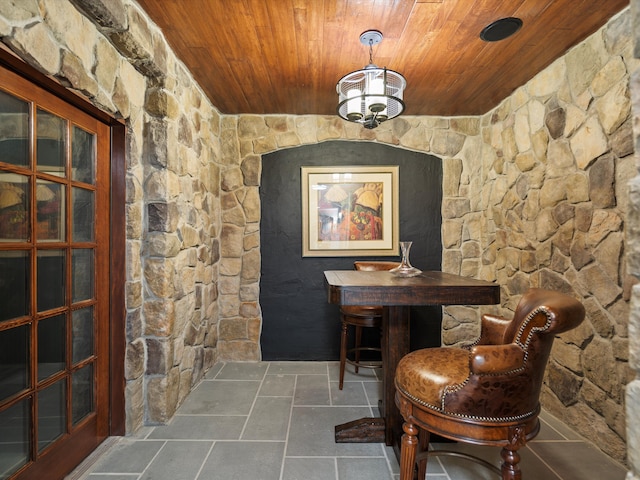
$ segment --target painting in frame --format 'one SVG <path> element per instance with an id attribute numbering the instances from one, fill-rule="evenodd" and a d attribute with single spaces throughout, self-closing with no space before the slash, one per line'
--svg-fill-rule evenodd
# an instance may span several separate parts
<path id="1" fill-rule="evenodd" d="M 376 256 L 398 256 L 399 218 L 398 166 L 302 166 L 301 170 L 302 200 L 302 221 L 303 257 Z"/>

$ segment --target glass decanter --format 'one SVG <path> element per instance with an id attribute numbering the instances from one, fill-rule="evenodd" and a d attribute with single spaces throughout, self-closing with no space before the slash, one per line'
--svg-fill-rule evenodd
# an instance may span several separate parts
<path id="1" fill-rule="evenodd" d="M 402 256 L 401 264 L 389 271 L 394 275 L 400 277 L 413 277 L 421 274 L 422 271 L 412 266 L 409 260 L 409 255 L 412 243 L 411 241 L 407 241 L 403 242 L 400 242 L 400 245 Z"/>

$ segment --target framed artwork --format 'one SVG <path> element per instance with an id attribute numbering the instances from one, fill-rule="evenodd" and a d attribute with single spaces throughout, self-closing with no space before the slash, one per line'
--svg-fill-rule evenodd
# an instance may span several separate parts
<path id="1" fill-rule="evenodd" d="M 398 166 L 331 166 L 329 167 L 301 167 L 302 203 L 302 219 L 303 257 L 372 256 L 398 256 L 399 217 Z"/>

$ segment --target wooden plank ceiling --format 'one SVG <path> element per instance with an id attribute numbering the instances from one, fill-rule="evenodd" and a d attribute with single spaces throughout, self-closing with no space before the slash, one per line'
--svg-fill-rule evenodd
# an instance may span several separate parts
<path id="1" fill-rule="evenodd" d="M 384 34 L 383 42 L 373 48 L 373 63 L 403 73 L 407 81 L 405 114 L 450 116 L 484 114 L 572 47 L 594 32 L 629 4 L 629 0 L 137 0 L 161 29 L 172 47 L 192 73 L 212 102 L 224 114 L 335 114 L 337 101 L 335 85 L 342 76 L 369 63 L 369 49 L 359 42 L 360 33 L 373 28 Z M 515 35 L 498 42 L 484 42 L 478 37 L 483 28 L 496 20 L 507 17 L 519 17 L 524 25 Z"/>

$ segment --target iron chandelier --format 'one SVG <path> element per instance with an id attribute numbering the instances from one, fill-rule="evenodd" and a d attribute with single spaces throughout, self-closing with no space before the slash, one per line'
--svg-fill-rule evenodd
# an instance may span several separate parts
<path id="1" fill-rule="evenodd" d="M 406 80 L 400 73 L 384 68 L 380 68 L 373 63 L 372 54 L 373 45 L 379 44 L 383 38 L 382 32 L 370 30 L 361 34 L 360 41 L 363 45 L 369 45 L 369 64 L 362 69 L 347 74 L 338 81 L 336 89 L 339 96 L 337 112 L 340 117 L 351 122 L 361 123 L 365 127 L 371 129 L 376 127 L 382 122 L 399 116 L 404 111 L 403 92 L 406 86 Z"/>

